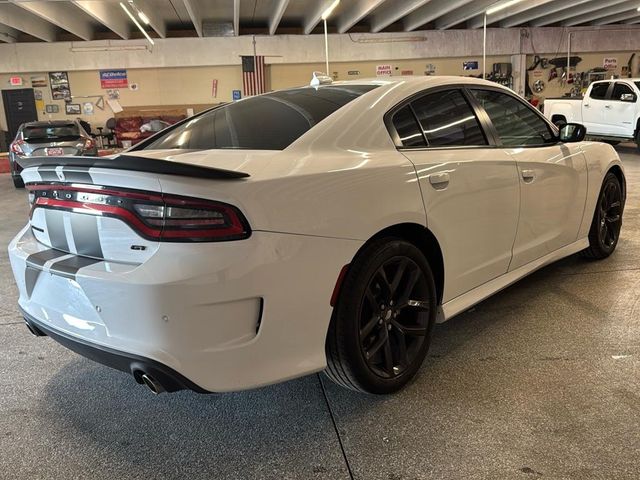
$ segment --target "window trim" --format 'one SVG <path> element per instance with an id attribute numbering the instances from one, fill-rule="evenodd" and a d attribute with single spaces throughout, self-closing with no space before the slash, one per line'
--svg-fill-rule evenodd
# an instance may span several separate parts
<path id="1" fill-rule="evenodd" d="M 388 132 L 397 150 L 406 151 L 422 151 L 471 149 L 486 148 L 498 148 L 494 134 L 493 127 L 483 109 L 478 109 L 476 104 L 469 99 L 469 94 L 465 91 L 468 84 L 460 83 L 450 84 L 427 88 L 411 95 L 395 105 L 384 114 L 383 119 Z M 480 129 L 487 141 L 487 145 L 467 145 L 445 146 L 430 146 L 425 134 L 424 129 L 415 112 L 411 103 L 427 95 L 449 90 L 459 90 L 465 100 L 474 114 L 478 122 Z M 393 117 L 400 110 L 409 103 L 409 105 L 414 117 L 422 132 L 426 146 L 416 147 L 407 147 L 403 145 L 393 123 Z"/>

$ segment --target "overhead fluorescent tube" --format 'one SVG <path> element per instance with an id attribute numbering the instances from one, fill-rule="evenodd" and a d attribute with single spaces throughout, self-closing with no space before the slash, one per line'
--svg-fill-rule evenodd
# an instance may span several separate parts
<path id="1" fill-rule="evenodd" d="M 132 13 L 129 10 L 125 5 L 124 3 L 120 2 L 121 7 L 135 24 L 137 27 L 143 34 L 152 45 L 154 45 L 155 44 L 153 40 L 149 35 L 143 28 Z"/>
<path id="2" fill-rule="evenodd" d="M 486 15 L 491 15 L 510 7 L 516 4 L 521 2 L 523 0 L 511 0 L 507 1 L 491 7 L 486 10 Z"/>
<path id="3" fill-rule="evenodd" d="M 340 0 L 335 0 L 322 14 L 321 19 L 323 20 L 327 20 L 327 19 L 338 5 L 340 2 Z"/>

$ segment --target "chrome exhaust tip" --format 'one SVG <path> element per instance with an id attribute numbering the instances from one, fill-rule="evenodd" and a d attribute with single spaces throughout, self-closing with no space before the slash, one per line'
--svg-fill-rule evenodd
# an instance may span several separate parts
<path id="1" fill-rule="evenodd" d="M 141 375 L 142 383 L 149 388 L 154 395 L 160 394 L 166 391 L 162 384 L 149 375 L 145 373 Z"/>

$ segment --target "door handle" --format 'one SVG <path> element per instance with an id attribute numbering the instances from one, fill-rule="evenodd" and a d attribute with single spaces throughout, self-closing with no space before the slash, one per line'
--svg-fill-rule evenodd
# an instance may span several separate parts
<path id="1" fill-rule="evenodd" d="M 435 173 L 428 176 L 430 184 L 437 189 L 443 189 L 447 187 L 450 181 L 450 177 L 449 173 L 445 172 Z"/>
<path id="2" fill-rule="evenodd" d="M 535 179 L 535 171 L 533 170 L 522 170 L 521 173 L 522 178 L 525 183 L 532 183 Z"/>
<path id="3" fill-rule="evenodd" d="M 611 105 L 605 105 L 606 110 L 607 109 L 611 109 L 612 108 Z"/>
<path id="4" fill-rule="evenodd" d="M 584 104 L 583 106 L 586 108 L 590 108 L 590 104 Z"/>

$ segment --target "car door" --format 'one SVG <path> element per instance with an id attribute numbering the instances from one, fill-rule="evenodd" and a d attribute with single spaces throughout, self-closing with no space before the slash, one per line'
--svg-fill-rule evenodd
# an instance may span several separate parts
<path id="1" fill-rule="evenodd" d="M 507 272 L 511 257 L 511 250 L 516 232 L 519 207 L 519 189 L 516 162 L 504 151 L 493 146 L 493 138 L 488 138 L 476 113 L 462 89 L 448 88 L 429 92 L 393 111 L 392 123 L 397 133 L 396 141 L 403 154 L 414 163 L 424 200 L 428 226 L 440 243 L 446 271 L 443 301 L 448 301 Z"/>
<path id="2" fill-rule="evenodd" d="M 633 138 L 635 127 L 635 115 L 638 99 L 633 89 L 628 84 L 621 82 L 615 82 L 610 100 L 606 102 L 604 114 L 605 122 L 609 128 L 612 135 Z"/>
<path id="3" fill-rule="evenodd" d="M 499 89 L 472 88 L 471 92 L 489 118 L 504 152 L 516 160 L 520 185 L 520 213 L 515 241 L 513 247 L 513 257 L 509 269 L 513 270 L 576 241 L 585 207 L 587 184 L 587 172 L 586 159 L 578 144 L 560 144 L 555 130 L 535 109 L 514 94 Z"/>
<path id="4" fill-rule="evenodd" d="M 582 104 L 582 122 L 587 129 L 587 134 L 611 134 L 611 130 L 607 125 L 605 121 L 605 105 L 609 103 L 608 94 L 613 82 L 597 82 L 593 84 L 589 93 L 588 97 L 584 98 Z"/>

